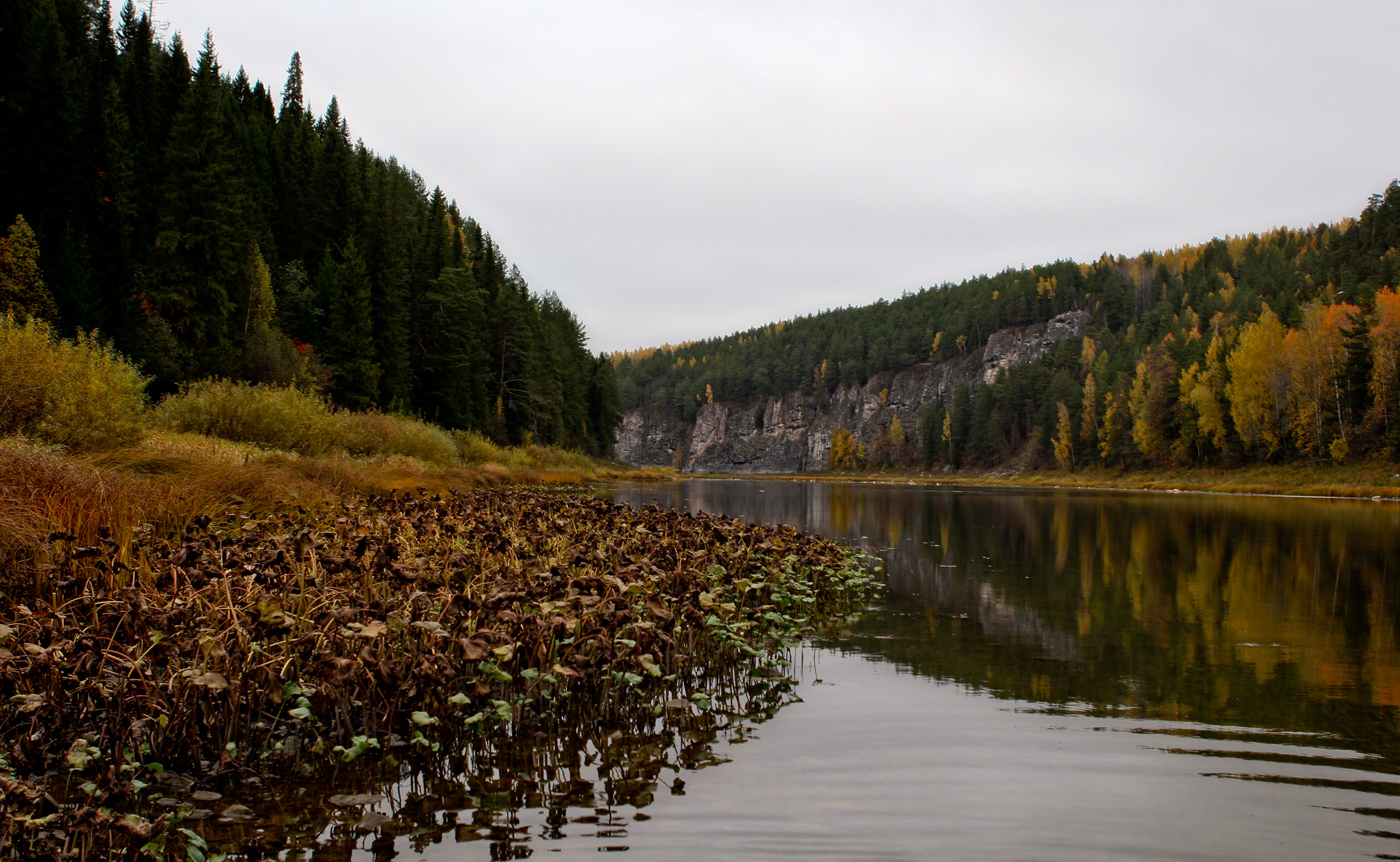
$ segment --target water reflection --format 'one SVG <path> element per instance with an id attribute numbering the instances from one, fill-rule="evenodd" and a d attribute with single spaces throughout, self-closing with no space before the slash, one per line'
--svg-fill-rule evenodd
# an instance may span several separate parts
<path id="1" fill-rule="evenodd" d="M 1397 817 L 1400 784 L 1388 777 L 1400 772 L 1400 660 L 1396 647 L 1398 585 L 1390 577 L 1400 561 L 1400 508 L 1388 504 L 1128 493 L 951 491 L 902 486 L 813 483 L 693 481 L 676 485 L 619 487 L 615 497 L 782 523 L 852 541 L 885 559 L 890 597 L 832 648 L 878 658 L 919 675 L 950 681 L 994 697 L 1025 701 L 1038 713 L 1139 719 L 1135 732 L 1181 738 L 1151 746 L 1166 754 L 1225 760 L 1209 776 L 1374 794 L 1346 810 L 1381 819 Z M 1357 834 L 1396 837 L 1381 824 Z"/>
<path id="2" fill-rule="evenodd" d="M 754 730 L 795 699 L 793 678 L 754 662 L 736 660 L 696 670 L 656 703 L 620 701 L 603 710 L 592 704 L 562 704 L 541 714 L 529 713 L 487 735 L 473 732 L 443 738 L 438 754 L 411 751 L 400 739 L 389 751 L 406 761 L 396 770 L 380 771 L 382 760 L 357 769 L 354 763 L 325 782 L 258 783 L 218 800 L 220 810 L 232 803 L 247 806 L 242 816 L 205 821 L 202 828 L 211 849 L 238 857 L 323 862 L 443 856 L 453 858 L 523 859 L 550 845 L 581 845 L 592 851 L 627 851 L 630 828 L 651 819 L 646 812 L 659 795 L 684 796 L 687 776 L 729 760 L 723 752 L 753 736 Z"/>

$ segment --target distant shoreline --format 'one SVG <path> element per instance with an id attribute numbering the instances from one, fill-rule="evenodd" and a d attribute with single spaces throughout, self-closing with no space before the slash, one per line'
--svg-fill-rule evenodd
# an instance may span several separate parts
<path id="1" fill-rule="evenodd" d="M 862 471 L 733 474 L 713 473 L 676 474 L 678 479 L 758 479 L 792 481 L 839 481 L 929 486 L 1038 488 L 1048 490 L 1105 490 L 1168 493 L 1197 493 L 1400 502 L 1400 465 L 1377 462 L 1365 462 L 1351 465 L 1254 465 L 1236 468 L 1204 468 L 1128 471 L 1093 468 L 1072 472 L 1055 471 L 993 472 L 898 472 Z"/>

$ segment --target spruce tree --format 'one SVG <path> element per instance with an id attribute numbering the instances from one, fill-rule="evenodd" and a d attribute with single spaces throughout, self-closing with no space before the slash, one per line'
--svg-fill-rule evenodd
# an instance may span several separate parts
<path id="1" fill-rule="evenodd" d="M 277 191 L 273 225 L 281 260 L 285 262 L 304 261 L 311 253 L 308 221 L 310 180 L 315 157 L 316 141 L 313 121 L 304 105 L 302 63 L 299 53 L 294 53 L 290 63 L 274 131 L 274 173 Z"/>
<path id="2" fill-rule="evenodd" d="M 338 101 L 333 97 L 317 129 L 319 141 L 309 187 L 310 242 L 313 248 L 340 249 L 354 236 L 355 223 L 352 218 L 360 212 L 352 169 L 352 152 L 348 127 L 340 113 Z"/>
<path id="3" fill-rule="evenodd" d="M 415 405 L 424 416 L 447 427 L 480 427 L 488 419 L 487 379 L 489 374 L 485 347 L 485 301 L 470 270 L 458 267 L 446 269 L 433 281 L 417 305 L 419 314 L 414 324 L 414 351 L 416 371 Z"/>
<path id="4" fill-rule="evenodd" d="M 192 370 L 199 375 L 224 372 L 229 346 L 229 330 L 249 232 L 245 223 L 247 204 L 231 150 L 227 117 L 222 103 L 225 97 L 211 36 L 207 33 L 193 83 L 183 100 L 173 126 L 167 156 L 167 176 L 159 210 L 159 221 L 146 295 L 154 307 L 169 324 Z"/>
<path id="5" fill-rule="evenodd" d="M 605 354 L 598 354 L 591 362 L 587 394 L 588 426 L 590 447 L 593 454 L 608 455 L 616 442 L 616 433 L 623 416 L 623 407 L 615 376 L 614 362 Z"/>
<path id="6" fill-rule="evenodd" d="M 374 358 L 374 344 L 369 275 L 362 257 L 352 239 L 342 251 L 341 260 L 337 262 L 327 253 L 319 269 L 317 280 L 327 311 L 327 325 L 321 346 L 333 372 L 330 388 L 336 403 L 349 409 L 366 409 L 375 403 L 380 369 Z"/>

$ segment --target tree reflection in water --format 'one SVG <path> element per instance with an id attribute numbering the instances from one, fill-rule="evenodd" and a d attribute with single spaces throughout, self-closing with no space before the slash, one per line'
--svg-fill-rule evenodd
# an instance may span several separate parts
<path id="1" fill-rule="evenodd" d="M 1203 745 L 1164 744 L 1162 751 L 1230 759 L 1215 776 L 1365 791 L 1379 796 L 1351 810 L 1383 818 L 1400 819 L 1400 807 L 1385 804 L 1400 788 L 1386 777 L 1400 773 L 1400 663 L 1395 635 L 1400 611 L 1400 507 L 1390 503 L 1110 492 L 961 490 L 870 484 L 700 480 L 666 486 L 635 486 L 613 492 L 618 500 L 638 499 L 792 526 L 854 543 L 883 557 L 891 591 L 885 602 L 855 624 L 850 635 L 826 645 L 1000 698 L 1028 702 L 1027 711 L 1150 719 L 1137 732 L 1268 748 L 1208 750 Z M 1258 763 L 1346 769 L 1353 777 L 1260 774 Z"/>

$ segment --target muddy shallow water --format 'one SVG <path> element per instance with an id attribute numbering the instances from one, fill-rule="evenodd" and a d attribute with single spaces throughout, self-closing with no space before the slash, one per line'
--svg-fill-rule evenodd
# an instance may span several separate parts
<path id="1" fill-rule="evenodd" d="M 641 859 L 1400 859 L 1400 661 L 1395 638 L 1400 577 L 1400 507 L 1390 504 L 1086 492 L 949 491 L 906 486 L 706 480 L 613 487 L 610 497 L 789 524 L 848 541 L 883 559 L 891 590 L 843 635 L 798 649 L 790 671 L 795 687 L 764 679 L 736 712 L 641 739 L 583 740 L 550 767 L 579 771 L 578 792 L 566 800 L 440 791 L 421 778 L 404 780 L 379 803 L 346 811 L 311 858 L 412 859 L 592 858 L 606 850 Z M 371 809 L 391 819 L 356 832 L 352 825 Z M 629 762 L 660 765 L 628 784 Z M 468 788 L 470 775 L 441 784 Z"/>

